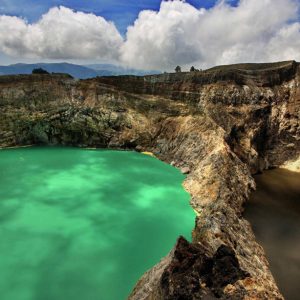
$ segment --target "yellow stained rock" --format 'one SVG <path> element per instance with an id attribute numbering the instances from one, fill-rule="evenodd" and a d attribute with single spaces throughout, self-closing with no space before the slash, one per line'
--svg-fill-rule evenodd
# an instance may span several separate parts
<path id="1" fill-rule="evenodd" d="M 157 157 L 151 152 L 150 152 L 144 151 L 146 152 L 142 152 L 142 154 L 147 155 L 153 157 Z"/>

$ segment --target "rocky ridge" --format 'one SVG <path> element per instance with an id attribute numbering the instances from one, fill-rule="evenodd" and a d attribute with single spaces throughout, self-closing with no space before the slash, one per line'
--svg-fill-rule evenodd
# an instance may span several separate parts
<path id="1" fill-rule="evenodd" d="M 256 241 L 250 225 L 243 217 L 243 207 L 255 185 L 252 175 L 265 169 L 280 166 L 287 161 L 296 160 L 300 154 L 300 65 L 294 61 L 271 64 L 247 64 L 218 67 L 202 72 L 157 75 L 141 77 L 130 76 L 106 77 L 77 81 L 65 75 L 0 76 L 0 148 L 36 144 L 59 145 L 69 145 L 85 147 L 102 147 L 116 149 L 134 149 L 138 151 L 151 151 L 159 158 L 189 173 L 183 185 L 191 195 L 191 203 L 197 214 L 192 245 L 180 238 L 169 255 L 140 279 L 129 298 L 138 300 L 147 299 L 283 299 L 269 270 L 268 263 L 262 248 Z"/>

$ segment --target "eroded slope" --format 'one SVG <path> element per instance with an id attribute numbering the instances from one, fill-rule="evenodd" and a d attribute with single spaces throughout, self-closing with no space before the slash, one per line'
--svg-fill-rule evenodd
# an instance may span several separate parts
<path id="1" fill-rule="evenodd" d="M 183 185 L 191 195 L 191 203 L 197 214 L 192 246 L 180 239 L 167 257 L 141 278 L 129 299 L 283 299 L 269 270 L 263 249 L 257 244 L 250 226 L 242 217 L 243 206 L 255 184 L 251 175 L 266 168 L 279 166 L 288 160 L 297 158 L 300 153 L 300 66 L 294 62 L 285 62 L 276 64 L 224 66 L 197 73 L 168 74 L 141 77 L 127 76 L 99 78 L 81 81 L 75 81 L 67 76 L 57 75 L 0 77 L 0 146 L 4 147 L 34 144 L 55 144 L 95 147 L 121 148 L 152 151 L 161 159 L 185 170 L 189 173 Z M 176 283 L 183 280 L 186 284 L 182 288 Z M 228 278 L 224 279 L 224 267 Z"/>

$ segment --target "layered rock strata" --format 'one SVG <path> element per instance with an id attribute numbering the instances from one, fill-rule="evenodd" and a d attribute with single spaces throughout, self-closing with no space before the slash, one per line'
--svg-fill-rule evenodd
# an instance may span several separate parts
<path id="1" fill-rule="evenodd" d="M 250 225 L 243 217 L 243 207 L 255 185 L 252 175 L 265 169 L 280 166 L 290 160 L 296 160 L 300 154 L 300 65 L 293 61 L 273 64 L 248 64 L 216 67 L 207 71 L 139 77 L 130 76 L 106 77 L 78 81 L 64 75 L 1 76 L 0 81 L 0 147 L 9 147 L 38 144 L 129 149 L 152 152 L 159 158 L 183 170 L 187 175 L 184 186 L 191 196 L 191 203 L 197 214 L 192 244 L 180 238 L 169 255 L 140 279 L 129 298 L 133 300 L 152 299 L 283 299 L 269 270 L 268 263 L 262 248 L 256 241 Z"/>

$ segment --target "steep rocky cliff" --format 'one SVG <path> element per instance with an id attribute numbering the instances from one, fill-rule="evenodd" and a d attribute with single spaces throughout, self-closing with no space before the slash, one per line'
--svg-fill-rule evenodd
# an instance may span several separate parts
<path id="1" fill-rule="evenodd" d="M 250 224 L 242 217 L 243 205 L 256 185 L 251 175 L 265 169 L 279 166 L 289 160 L 296 160 L 300 154 L 300 65 L 292 61 L 273 64 L 247 64 L 217 67 L 203 72 L 168 74 L 140 77 L 129 76 L 107 77 L 78 81 L 63 75 L 0 76 L 0 147 L 20 146 L 33 144 L 70 145 L 85 147 L 103 147 L 151 151 L 159 158 L 184 170 L 188 175 L 183 185 L 191 195 L 191 204 L 197 213 L 192 245 L 181 237 L 169 255 L 141 278 L 129 298 L 138 300 L 147 299 L 283 299 L 269 270 L 263 249 L 256 242 Z"/>

